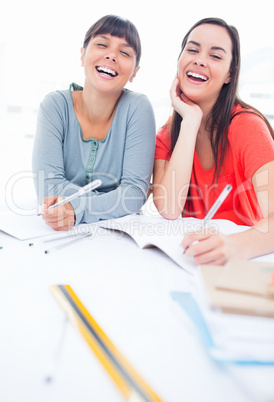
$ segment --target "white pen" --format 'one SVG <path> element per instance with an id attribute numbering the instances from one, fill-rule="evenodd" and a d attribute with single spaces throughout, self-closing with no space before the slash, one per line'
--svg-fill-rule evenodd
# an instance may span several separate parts
<path id="1" fill-rule="evenodd" d="M 94 235 L 94 233 L 92 232 L 87 232 L 89 233 L 79 235 L 75 238 L 58 246 L 55 246 L 44 251 L 45 254 L 49 254 L 50 252 L 59 250 L 71 245 L 83 239 L 90 237 L 92 238 Z"/>
<path id="2" fill-rule="evenodd" d="M 48 207 L 47 210 L 60 206 L 73 200 L 95 189 L 101 185 L 102 183 L 102 181 L 98 179 L 91 182 L 85 186 L 81 188 L 75 193 L 63 199 L 62 201 L 58 202 L 55 204 Z M 43 214 L 39 212 L 38 216 Z"/>
<path id="3" fill-rule="evenodd" d="M 204 218 L 202 222 L 203 224 L 204 225 L 210 221 L 213 217 L 222 204 L 225 200 L 232 188 L 232 186 L 228 184 L 223 190 L 217 199 L 208 212 Z M 196 244 L 197 241 L 192 242 L 184 251 L 183 254 L 185 253 L 187 249 L 191 246 L 191 244 Z"/>
<path id="4" fill-rule="evenodd" d="M 206 224 L 209 220 L 213 219 L 212 218 L 225 200 L 232 188 L 232 186 L 228 184 L 221 193 L 213 205 L 210 209 L 207 214 L 203 220 L 203 224 Z"/>

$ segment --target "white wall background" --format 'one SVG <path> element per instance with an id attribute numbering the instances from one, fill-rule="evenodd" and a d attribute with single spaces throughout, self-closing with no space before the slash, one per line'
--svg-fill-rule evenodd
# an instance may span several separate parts
<path id="1" fill-rule="evenodd" d="M 10 0 L 0 6 L 1 23 L 0 28 L 0 110 L 6 110 L 6 105 L 28 108 L 37 108 L 43 96 L 51 90 L 67 87 L 70 82 L 75 81 L 79 83 L 83 82 L 83 72 L 80 66 L 80 49 L 85 33 L 92 23 L 105 14 L 112 13 L 128 18 L 134 22 L 140 33 L 143 49 L 141 68 L 135 81 L 130 87 L 134 90 L 145 92 L 155 104 L 168 97 L 169 88 L 176 70 L 176 62 L 183 36 L 193 23 L 204 17 L 212 16 L 224 18 L 228 23 L 236 26 L 239 31 L 241 39 L 243 61 L 248 60 L 248 69 L 255 63 L 262 63 L 261 57 L 272 59 L 272 69 L 266 64 L 264 70 L 246 72 L 246 77 L 254 83 L 262 81 L 274 85 L 274 0 L 232 0 L 225 2 L 217 0 L 200 1 L 169 0 L 161 2 L 157 0 L 105 0 L 101 1 L 87 0 L 48 0 L 47 2 L 39 0 Z M 272 47 L 259 55 L 254 54 L 256 49 L 261 49 Z"/>
<path id="2" fill-rule="evenodd" d="M 35 133 L 36 113 L 42 99 L 49 91 L 67 88 L 72 81 L 83 83 L 83 71 L 80 65 L 80 49 L 87 29 L 100 17 L 110 13 L 119 15 L 129 19 L 135 24 L 141 36 L 143 52 L 140 71 L 133 83 L 128 85 L 130 89 L 146 93 L 149 97 L 155 109 L 157 126 L 164 124 L 170 114 L 169 89 L 176 71 L 176 65 L 182 39 L 188 29 L 199 19 L 207 17 L 221 17 L 231 24 L 236 26 L 240 34 L 242 51 L 242 71 L 240 88 L 245 100 L 257 107 L 268 116 L 274 115 L 274 0 L 230 0 L 226 2 L 218 0 L 196 0 L 192 1 L 176 0 L 73 0 L 3 0 L 0 4 L 0 160 L 0 209 L 13 201 L 17 206 L 22 197 L 28 198 L 34 194 L 31 173 L 31 158 L 33 138 Z"/>

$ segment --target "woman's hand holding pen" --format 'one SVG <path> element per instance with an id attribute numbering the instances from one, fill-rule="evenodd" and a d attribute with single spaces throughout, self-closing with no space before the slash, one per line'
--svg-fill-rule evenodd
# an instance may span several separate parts
<path id="1" fill-rule="evenodd" d="M 214 234 L 204 233 L 189 233 L 185 235 L 183 240 L 181 244 L 185 251 L 185 255 L 189 257 L 193 257 L 195 261 L 198 265 L 201 264 L 224 265 L 229 259 L 234 258 L 241 257 L 239 247 L 239 243 L 236 235 L 224 235 L 218 232 Z"/>
<path id="2" fill-rule="evenodd" d="M 51 209 L 47 209 L 51 206 L 64 199 L 61 197 L 51 196 L 47 197 L 43 200 L 42 210 L 41 210 L 44 221 L 45 220 L 46 224 L 53 228 L 54 230 L 59 231 L 63 231 L 71 229 L 75 223 L 75 214 L 72 205 L 68 202 L 62 205 L 55 207 Z"/>

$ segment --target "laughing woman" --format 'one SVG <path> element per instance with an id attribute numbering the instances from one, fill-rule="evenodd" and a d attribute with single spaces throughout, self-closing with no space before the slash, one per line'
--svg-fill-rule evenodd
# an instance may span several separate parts
<path id="1" fill-rule="evenodd" d="M 39 201 L 42 205 L 43 217 L 47 224 L 56 230 L 67 230 L 75 224 L 96 222 L 101 219 L 114 218 L 137 212 L 145 202 L 149 182 L 152 170 L 155 145 L 155 122 L 152 108 L 147 96 L 124 89 L 126 84 L 133 81 L 139 69 L 141 46 L 138 33 L 134 25 L 129 21 L 113 15 L 109 15 L 100 19 L 87 31 L 81 51 L 81 62 L 86 77 L 83 89 L 73 83 L 70 90 L 56 91 L 46 96 L 40 106 L 38 117 L 36 135 L 33 152 L 33 170 L 35 174 L 35 186 Z M 48 210 L 48 207 L 77 191 L 81 187 L 96 179 L 101 179 L 102 185 L 91 193 L 74 200 L 69 203 Z"/>
<path id="2" fill-rule="evenodd" d="M 169 122 L 157 133 L 154 173 L 154 202 L 161 215 L 168 219 L 175 219 L 182 214 L 187 217 L 192 216 L 202 220 L 226 184 L 231 184 L 233 189 L 215 216 L 215 218 L 231 220 L 237 224 L 251 226 L 247 231 L 229 236 L 218 234 L 212 235 L 191 233 L 185 236 L 181 245 L 186 249 L 186 255 L 194 257 L 197 263 L 223 264 L 231 258 L 250 258 L 274 251 L 274 151 L 273 130 L 263 115 L 252 107 L 240 100 L 236 93 L 238 84 L 240 64 L 240 48 L 237 30 L 220 19 L 208 18 L 200 21 L 191 28 L 184 38 L 178 62 L 178 73 L 171 88 L 170 94 L 174 112 Z"/>

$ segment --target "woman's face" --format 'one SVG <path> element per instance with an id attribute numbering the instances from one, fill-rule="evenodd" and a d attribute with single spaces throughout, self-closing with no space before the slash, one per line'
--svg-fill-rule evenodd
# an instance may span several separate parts
<path id="1" fill-rule="evenodd" d="M 232 59 L 232 43 L 229 35 L 225 28 L 211 24 L 202 24 L 194 29 L 190 34 L 188 38 L 187 43 L 179 59 L 178 66 L 178 73 L 181 91 L 194 102 L 202 106 L 203 105 L 210 107 L 214 105 L 224 84 L 230 83 L 230 67 Z"/>
<path id="2" fill-rule="evenodd" d="M 108 34 L 102 34 L 91 39 L 87 47 L 81 50 L 81 56 L 82 66 L 84 67 L 86 78 L 86 82 L 101 91 L 112 93 L 121 92 L 121 91 L 128 81 L 132 82 L 136 74 L 139 69 L 136 65 L 136 55 L 134 50 L 127 42 L 124 38 L 115 37 Z"/>

